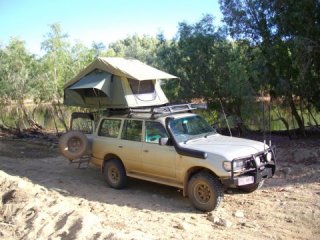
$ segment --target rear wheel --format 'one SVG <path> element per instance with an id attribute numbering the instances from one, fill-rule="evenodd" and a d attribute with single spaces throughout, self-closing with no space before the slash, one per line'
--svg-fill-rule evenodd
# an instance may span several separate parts
<path id="1" fill-rule="evenodd" d="M 251 184 L 239 187 L 239 189 L 247 193 L 251 193 L 259 189 L 263 186 L 264 182 L 264 179 L 262 179 L 259 183 Z"/>
<path id="2" fill-rule="evenodd" d="M 104 167 L 104 177 L 108 185 L 113 188 L 118 189 L 124 188 L 127 184 L 127 178 L 124 166 L 123 165 L 118 159 L 111 159 L 107 161 Z"/>
<path id="3" fill-rule="evenodd" d="M 211 174 L 206 172 L 200 172 L 191 178 L 188 184 L 188 196 L 193 206 L 198 209 L 205 212 L 214 210 L 218 207 L 223 200 L 223 195 L 224 197 L 222 185 L 218 179 Z"/>

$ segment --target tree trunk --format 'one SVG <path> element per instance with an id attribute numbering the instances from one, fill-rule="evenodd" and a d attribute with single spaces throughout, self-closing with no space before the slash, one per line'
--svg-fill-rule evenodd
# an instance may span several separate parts
<path id="1" fill-rule="evenodd" d="M 53 115 L 53 119 L 56 131 L 56 136 L 60 137 L 59 136 L 59 132 L 56 121 L 54 114 Z"/>
<path id="2" fill-rule="evenodd" d="M 292 114 L 296 121 L 298 125 L 300 134 L 303 136 L 306 136 L 304 124 L 302 119 L 299 114 L 297 110 L 294 102 L 292 96 L 291 97 L 290 95 L 288 99 Z"/>
<path id="3" fill-rule="evenodd" d="M 242 102 L 240 98 L 238 102 L 237 100 L 237 103 L 235 107 L 235 112 L 237 117 L 236 122 L 237 129 L 238 131 L 238 135 L 241 136 L 245 135 L 247 131 L 245 130 L 247 130 L 245 125 L 244 124 L 243 117 L 242 119 L 241 106 Z"/>
<path id="4" fill-rule="evenodd" d="M 287 120 L 283 117 L 282 117 L 278 108 L 277 106 L 276 108 L 276 114 L 278 115 L 279 119 L 275 119 L 274 121 L 280 120 L 284 124 L 287 131 L 288 136 L 291 140 L 291 134 L 289 124 Z"/>
<path id="5" fill-rule="evenodd" d="M 308 109 L 309 114 L 312 118 L 317 128 L 318 126 L 319 128 L 319 125 L 316 119 L 313 114 L 311 109 L 310 106 L 307 106 L 307 111 Z M 311 125 L 311 120 L 310 123 Z"/>
<path id="6" fill-rule="evenodd" d="M 66 123 L 64 118 L 63 117 L 63 112 L 62 112 L 60 103 L 58 100 L 57 104 L 53 103 L 52 105 L 54 109 L 54 113 L 55 113 L 59 120 L 62 124 L 64 127 L 66 132 L 68 132 L 68 127 Z"/>
<path id="7" fill-rule="evenodd" d="M 303 114 L 304 111 L 303 106 L 303 102 L 301 96 L 299 102 L 300 107 L 300 111 L 301 115 L 300 116 L 303 123 L 303 126 L 305 126 L 305 120 Z"/>
<path id="8" fill-rule="evenodd" d="M 286 129 L 287 129 L 288 136 L 291 140 L 292 137 L 290 131 L 289 124 L 286 120 L 285 118 L 281 117 L 278 119 L 281 120 L 283 124 L 284 124 Z"/>
<path id="9" fill-rule="evenodd" d="M 24 120 L 29 123 L 29 128 L 31 128 L 35 130 L 40 130 L 44 128 L 34 120 L 34 114 L 33 114 L 31 119 L 28 113 L 23 102 L 23 100 L 19 101 L 18 100 L 19 106 L 19 107 L 21 110 L 23 114 L 23 120 Z M 26 126 L 25 127 L 26 129 Z"/>

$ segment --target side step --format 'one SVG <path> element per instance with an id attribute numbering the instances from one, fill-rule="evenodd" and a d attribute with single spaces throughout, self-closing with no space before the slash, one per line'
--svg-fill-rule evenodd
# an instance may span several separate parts
<path id="1" fill-rule="evenodd" d="M 84 169 L 88 167 L 89 165 L 89 163 L 91 159 L 91 155 L 85 155 L 81 156 L 79 159 L 71 160 L 70 159 L 70 164 L 78 164 L 77 168 L 82 169 Z"/>

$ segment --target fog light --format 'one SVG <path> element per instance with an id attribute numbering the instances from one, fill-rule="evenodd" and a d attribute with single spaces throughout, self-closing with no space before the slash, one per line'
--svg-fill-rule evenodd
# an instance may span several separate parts
<path id="1" fill-rule="evenodd" d="M 259 166 L 260 166 L 261 163 L 260 158 L 258 155 L 256 158 L 255 156 L 255 161 L 258 167 Z"/>
<path id="2" fill-rule="evenodd" d="M 269 163 L 272 159 L 272 153 L 270 152 L 269 151 L 266 155 L 266 159 Z"/>

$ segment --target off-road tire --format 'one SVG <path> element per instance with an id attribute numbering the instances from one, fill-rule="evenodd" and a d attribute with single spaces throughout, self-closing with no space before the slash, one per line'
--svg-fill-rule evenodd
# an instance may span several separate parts
<path id="1" fill-rule="evenodd" d="M 103 174 L 106 181 L 109 186 L 116 189 L 120 189 L 124 188 L 127 184 L 127 177 L 125 169 L 122 163 L 117 159 L 111 159 L 107 161 L 104 166 Z"/>
<path id="2" fill-rule="evenodd" d="M 199 210 L 206 212 L 212 211 L 216 209 L 220 205 L 223 200 L 224 194 L 222 185 L 220 181 L 213 175 L 207 172 L 200 172 L 191 177 L 188 184 L 188 195 L 189 199 L 194 207 Z"/>
<path id="3" fill-rule="evenodd" d="M 59 140 L 59 147 L 61 154 L 70 160 L 73 160 L 79 158 L 87 153 L 89 145 L 89 142 L 87 138 L 82 132 L 78 131 L 69 131 L 61 136 Z"/>
<path id="4" fill-rule="evenodd" d="M 238 187 L 240 190 L 246 193 L 251 193 L 259 189 L 263 186 L 264 182 L 264 179 L 262 179 L 259 183 L 253 184 L 251 184 L 243 186 Z"/>

